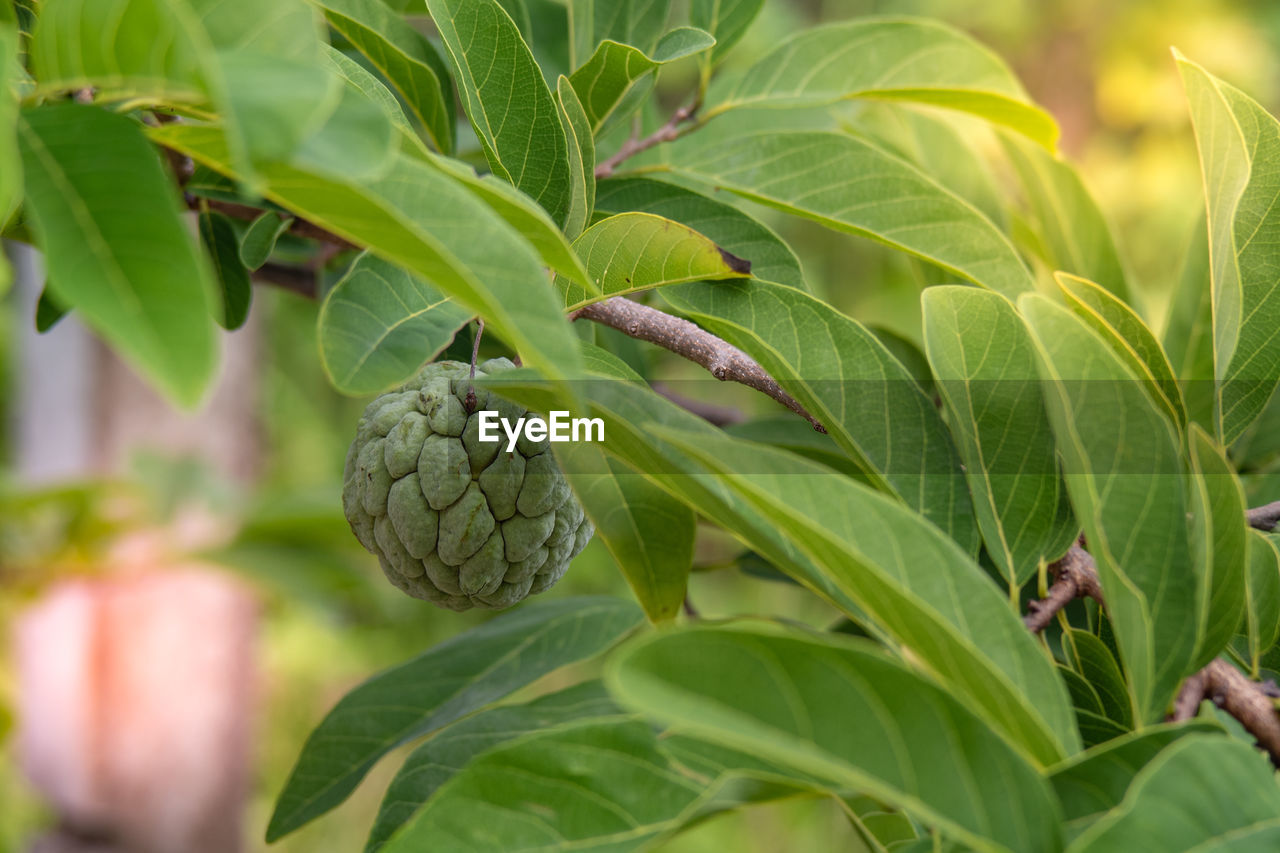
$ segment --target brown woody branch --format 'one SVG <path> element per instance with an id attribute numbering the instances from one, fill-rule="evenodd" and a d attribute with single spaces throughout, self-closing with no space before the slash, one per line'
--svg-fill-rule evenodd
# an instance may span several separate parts
<path id="1" fill-rule="evenodd" d="M 343 249 L 359 249 L 360 247 L 325 229 L 303 219 L 295 217 L 287 231 L 294 235 L 319 241 Z M 194 198 L 189 201 L 189 206 L 196 210 L 202 204 L 207 205 L 209 209 L 218 211 L 233 218 L 249 221 L 256 219 L 263 212 L 261 208 L 239 203 L 207 198 Z"/>
<path id="2" fill-rule="evenodd" d="M 272 263 L 267 263 L 251 274 L 252 280 L 256 283 L 270 284 L 311 299 L 317 299 L 320 291 L 318 271 Z"/>
<path id="3" fill-rule="evenodd" d="M 602 179 L 610 177 L 622 162 L 635 155 L 664 142 L 673 141 L 681 135 L 681 125 L 695 117 L 699 104 L 695 104 L 677 109 L 670 119 L 650 135 L 639 139 L 633 136 L 624 143 L 618 152 L 595 167 L 594 174 L 595 179 Z"/>
<path id="4" fill-rule="evenodd" d="M 1280 500 L 1265 505 L 1247 510 L 1246 516 L 1249 526 L 1267 532 L 1274 531 L 1280 522 Z"/>
<path id="5" fill-rule="evenodd" d="M 640 304 L 624 297 L 617 296 L 580 308 L 570 319 L 586 318 L 618 330 L 632 337 L 658 345 L 703 367 L 719 380 L 736 382 L 760 391 L 809 421 L 817 431 L 825 433 L 825 428 L 751 357 L 737 348 L 688 321 Z"/>
<path id="6" fill-rule="evenodd" d="M 1058 612 L 1076 598 L 1089 597 L 1103 605 L 1102 592 L 1094 558 L 1078 544 L 1073 544 L 1066 554 L 1049 568 L 1055 573 L 1055 579 L 1044 599 L 1030 602 L 1024 622 L 1030 631 L 1039 632 L 1048 626 Z"/>
<path id="7" fill-rule="evenodd" d="M 708 401 L 691 398 L 676 392 L 662 383 L 656 381 L 650 384 L 654 392 L 714 425 L 722 427 L 744 422 L 747 418 L 742 412 L 732 407 L 718 405 Z"/>

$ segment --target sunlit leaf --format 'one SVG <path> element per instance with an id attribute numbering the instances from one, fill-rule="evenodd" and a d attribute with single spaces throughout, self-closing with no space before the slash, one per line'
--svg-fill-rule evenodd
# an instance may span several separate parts
<path id="1" fill-rule="evenodd" d="M 589 119 L 577 95 L 573 90 L 567 77 L 561 76 L 557 82 L 556 100 L 560 118 L 567 142 L 572 190 L 564 224 L 564 234 L 570 239 L 577 238 L 588 225 L 595 205 L 596 183 L 594 172 L 596 158 L 594 140 Z"/>
<path id="2" fill-rule="evenodd" d="M 717 63 L 744 35 L 764 5 L 764 0 L 693 0 L 690 4 L 690 22 L 695 26 L 711 34 L 717 40 L 709 55 L 710 63 Z"/>
<path id="3" fill-rule="evenodd" d="M 610 40 L 601 42 L 589 59 L 568 78 L 581 101 L 593 132 L 598 132 L 635 81 L 662 65 L 706 50 L 715 44 L 715 39 L 705 31 L 692 27 L 681 27 L 668 32 L 659 40 L 651 56 L 636 47 Z"/>
<path id="4" fill-rule="evenodd" d="M 569 28 L 571 37 L 570 65 L 574 69 L 585 63 L 602 41 L 609 40 L 633 46 L 646 53 L 652 51 L 664 29 L 672 0 L 567 0 Z"/>

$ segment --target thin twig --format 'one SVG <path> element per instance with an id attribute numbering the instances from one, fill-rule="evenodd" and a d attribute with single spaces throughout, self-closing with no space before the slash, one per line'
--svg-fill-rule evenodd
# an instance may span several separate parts
<path id="1" fill-rule="evenodd" d="M 474 337 L 470 364 L 468 389 L 463 402 L 465 410 L 469 413 L 474 411 L 477 404 L 477 399 L 474 389 L 474 382 L 480 345 L 484 330 L 484 320 L 477 317 L 477 330 Z"/>
<path id="2" fill-rule="evenodd" d="M 1044 599 L 1030 602 L 1024 622 L 1030 631 L 1039 632 L 1048 626 L 1058 612 L 1075 598 L 1089 597 L 1102 604 L 1104 600 L 1094 558 L 1078 544 L 1073 544 L 1066 554 L 1050 567 L 1055 573 L 1055 579 Z"/>
<path id="3" fill-rule="evenodd" d="M 1280 522 L 1280 500 L 1268 504 L 1247 510 L 1246 516 L 1249 526 L 1267 532 L 1274 531 Z"/>
<path id="4" fill-rule="evenodd" d="M 319 277 L 317 271 L 273 263 L 267 263 L 252 273 L 252 280 L 257 283 L 270 284 L 311 299 L 317 299 L 319 295 Z"/>
<path id="5" fill-rule="evenodd" d="M 748 354 L 688 321 L 643 305 L 623 297 L 613 297 L 606 300 L 590 304 L 572 314 L 571 319 L 586 318 L 618 330 L 632 337 L 653 343 L 704 367 L 718 380 L 736 382 L 760 391 L 809 421 L 817 431 L 825 433 L 826 429 Z"/>
<path id="6" fill-rule="evenodd" d="M 632 137 L 626 140 L 618 152 L 596 166 L 594 173 L 596 180 L 610 177 L 622 162 L 635 155 L 664 142 L 673 141 L 681 135 L 680 126 L 693 118 L 696 114 L 699 104 L 678 108 L 668 121 L 647 137 L 641 138 Z"/>
<path id="7" fill-rule="evenodd" d="M 359 249 L 360 247 L 333 233 L 304 219 L 295 217 L 287 231 L 295 235 L 316 240 L 345 249 Z M 201 202 L 206 203 L 210 209 L 219 211 L 233 218 L 251 221 L 257 218 L 263 211 L 259 208 L 249 205 L 215 199 L 202 198 L 193 200 L 197 204 Z"/>

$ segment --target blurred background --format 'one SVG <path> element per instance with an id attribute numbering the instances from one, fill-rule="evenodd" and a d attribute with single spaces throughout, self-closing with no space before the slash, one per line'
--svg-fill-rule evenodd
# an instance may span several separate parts
<path id="1" fill-rule="evenodd" d="M 24 283 L 0 300 L 0 852 L 28 849 L 70 809 L 88 815 L 117 793 L 97 790 L 69 764 L 108 757 L 122 726 L 169 739 L 166 786 L 215 787 L 231 802 L 247 800 L 243 822 L 208 848 L 258 850 L 270 808 L 308 732 L 342 694 L 364 678 L 484 619 L 484 614 L 453 614 L 407 598 L 389 586 L 346 528 L 339 497 L 345 450 L 366 400 L 343 398 L 329 388 L 314 344 L 317 303 L 276 288 L 258 287 L 249 324 L 225 338 L 222 382 L 200 413 L 179 416 L 157 399 L 70 317 L 38 336 L 33 320 L 41 281 L 38 257 L 10 246 Z M 1196 152 L 1170 45 L 1249 93 L 1274 112 L 1280 109 L 1280 3 L 1236 0 L 771 0 L 728 66 L 745 66 L 799 26 L 868 14 L 932 15 L 973 33 L 1007 59 L 1063 127 L 1062 151 L 1076 164 L 1111 222 L 1146 319 L 1159 330 L 1202 199 Z M 862 321 L 917 341 L 920 277 L 911 263 L 876 246 L 761 212 L 794 246 L 815 289 Z M 841 816 L 829 803 L 798 800 L 718 818 L 663 847 L 667 851 L 857 849 Z M 701 538 L 690 598 L 707 617 L 757 612 L 827 626 L 835 615 L 802 591 L 749 570 L 729 537 L 707 530 Z M 84 704 L 64 676 L 106 668 L 154 693 L 156 703 L 193 708 L 187 729 L 162 733 L 140 708 L 134 719 L 71 719 Z M 398 756 L 392 755 L 345 805 L 275 846 L 281 851 L 360 850 Z M 550 595 L 628 592 L 605 549 L 595 540 Z M 22 714 L 57 720 L 84 733 L 75 745 L 16 740 Z M 151 683 L 132 648 L 151 649 L 187 677 L 163 690 Z M 650 376 L 671 380 L 694 377 L 687 366 L 637 346 L 630 353 Z M 679 104 L 695 86 L 694 67 L 673 65 L 658 85 L 664 104 Z M 715 400 L 766 414 L 768 400 L 717 385 Z M 205 757 L 235 755 L 215 774 Z"/>

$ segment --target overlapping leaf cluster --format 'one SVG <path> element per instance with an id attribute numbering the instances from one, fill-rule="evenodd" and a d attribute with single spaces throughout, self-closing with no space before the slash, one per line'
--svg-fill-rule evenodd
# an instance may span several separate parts
<path id="1" fill-rule="evenodd" d="M 321 269 L 320 356 L 339 390 L 370 394 L 405 380 L 475 316 L 526 364 L 488 387 L 532 409 L 579 406 L 605 421 L 605 444 L 555 447 L 558 461 L 640 601 L 565 599 L 529 604 L 369 681 L 342 700 L 309 739 L 267 833 L 277 839 L 339 804 L 386 751 L 427 735 L 393 780 L 367 849 L 641 849 L 715 812 L 794 794 L 837 797 L 868 849 L 1060 850 L 1274 848 L 1280 799 L 1268 766 L 1210 713 L 1185 724 L 1162 723 L 1183 680 L 1222 655 L 1258 679 L 1270 673 L 1280 632 L 1280 556 L 1275 538 L 1245 526 L 1246 494 L 1275 499 L 1280 348 L 1280 217 L 1276 209 L 1280 123 L 1244 94 L 1179 56 L 1205 179 L 1206 213 L 1161 336 L 1134 305 L 1120 253 L 1078 174 L 1055 152 L 1056 127 L 999 58 L 964 34 L 931 20 L 870 18 L 795 32 L 745 71 L 722 75 L 719 64 L 760 12 L 764 0 L 690 0 L 680 21 L 669 0 L 268 1 L 44 0 L 34 21 L 0 2 L 0 205 L 5 234 L 45 249 L 49 276 L 43 322 L 72 309 L 175 401 L 197 403 L 216 370 L 218 325 L 235 329 L 250 311 L 250 282 L 288 252 L 308 251 Z M 654 392 L 610 337 L 584 342 L 566 318 L 594 301 L 652 291 L 654 300 L 749 354 L 827 430 L 773 417 L 721 429 Z M 646 631 L 680 613 L 700 518 L 731 533 L 759 560 L 838 608 L 861 637 L 755 622 Z M 911 256 L 928 283 L 915 339 L 886 336 L 838 310 L 806 282 L 801 261 L 760 217 L 795 216 Z M 1024 629 L 1020 614 L 1080 534 L 1097 563 L 1107 607 L 1074 605 L 1043 640 Z M 696 63 L 698 86 L 660 145 L 617 159 L 630 122 L 642 138 L 660 128 L 653 81 L 669 63 Z M 603 677 L 525 701 L 503 700 L 556 668 L 608 652 Z"/>

